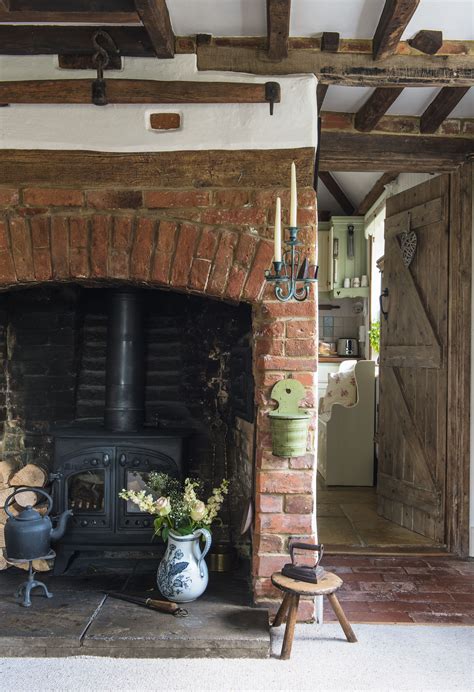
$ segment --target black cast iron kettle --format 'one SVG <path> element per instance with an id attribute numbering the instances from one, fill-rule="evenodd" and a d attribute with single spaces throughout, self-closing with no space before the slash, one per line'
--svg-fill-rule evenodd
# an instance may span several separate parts
<path id="1" fill-rule="evenodd" d="M 8 516 L 4 534 L 8 558 L 15 560 L 23 560 L 28 561 L 48 555 L 50 551 L 50 543 L 61 538 L 65 532 L 68 519 L 73 513 L 70 509 L 60 515 L 57 527 L 53 528 L 50 515 L 53 503 L 52 498 L 42 488 L 32 488 L 23 486 L 18 488 L 6 499 L 4 507 L 5 511 Z M 43 516 L 31 506 L 27 506 L 18 516 L 14 516 L 9 508 L 17 494 L 26 490 L 45 496 L 48 502 L 47 514 Z"/>

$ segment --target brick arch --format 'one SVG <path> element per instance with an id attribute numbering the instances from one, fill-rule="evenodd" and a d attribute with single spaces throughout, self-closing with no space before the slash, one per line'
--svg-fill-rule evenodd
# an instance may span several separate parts
<path id="1" fill-rule="evenodd" d="M 0 286 L 8 287 L 55 281 L 119 280 L 135 282 L 228 300 L 255 303 L 260 297 L 264 284 L 264 269 L 270 266 L 273 250 L 272 243 L 248 231 L 241 232 L 214 226 L 134 214 L 95 214 L 88 216 L 62 213 L 39 214 L 28 217 L 12 213 L 0 225 Z"/>

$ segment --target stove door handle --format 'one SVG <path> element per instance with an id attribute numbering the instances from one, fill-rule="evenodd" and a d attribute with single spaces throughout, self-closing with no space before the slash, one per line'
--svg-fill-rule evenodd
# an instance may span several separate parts
<path id="1" fill-rule="evenodd" d="M 126 455 L 122 453 L 119 458 L 119 462 L 122 467 L 126 466 L 127 460 Z"/>

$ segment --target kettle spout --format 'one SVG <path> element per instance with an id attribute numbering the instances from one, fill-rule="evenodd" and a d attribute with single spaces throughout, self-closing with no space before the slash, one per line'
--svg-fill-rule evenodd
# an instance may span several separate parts
<path id="1" fill-rule="evenodd" d="M 52 541 L 59 540 L 64 535 L 69 517 L 73 515 L 72 509 L 67 511 L 63 512 L 59 518 L 58 524 L 55 528 L 51 530 L 50 537 Z"/>

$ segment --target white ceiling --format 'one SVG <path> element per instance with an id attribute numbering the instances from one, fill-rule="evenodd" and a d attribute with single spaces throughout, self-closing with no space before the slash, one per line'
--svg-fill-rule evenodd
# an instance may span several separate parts
<path id="1" fill-rule="evenodd" d="M 168 0 L 168 5 L 175 34 L 190 35 L 198 33 L 211 33 L 216 36 L 261 36 L 266 34 L 266 0 Z M 324 31 L 336 31 L 344 38 L 372 38 L 384 5 L 384 0 L 293 0 L 290 27 L 290 34 L 294 36 L 312 36 Z M 422 0 L 402 38 L 408 38 L 421 29 L 441 29 L 447 39 L 474 39 L 474 0 Z"/>
<path id="2" fill-rule="evenodd" d="M 356 209 L 365 197 L 368 191 L 372 188 L 375 183 L 383 174 L 382 172 L 333 172 L 332 175 Z M 318 185 L 318 209 L 321 211 L 331 211 L 333 215 L 344 215 L 344 211 L 332 196 L 323 183 L 319 180 Z"/>

